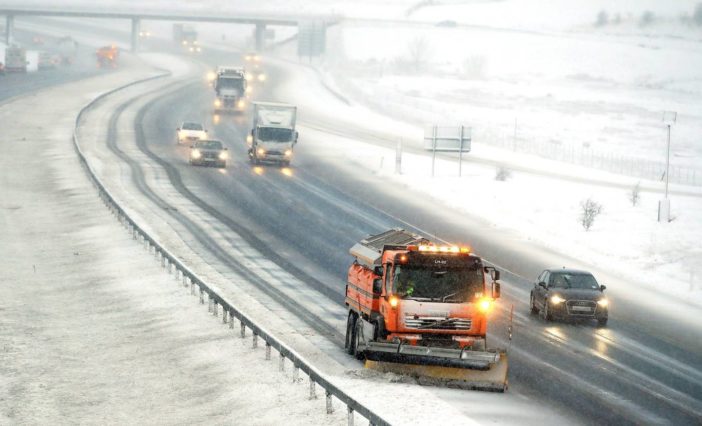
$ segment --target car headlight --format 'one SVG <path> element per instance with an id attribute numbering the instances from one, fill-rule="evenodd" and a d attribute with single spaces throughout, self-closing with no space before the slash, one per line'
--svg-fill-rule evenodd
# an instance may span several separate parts
<path id="1" fill-rule="evenodd" d="M 597 304 L 602 307 L 607 307 L 608 305 L 608 299 L 604 298 L 597 301 Z"/>
<path id="2" fill-rule="evenodd" d="M 266 79 L 266 78 L 265 74 L 260 74 L 258 75 L 258 79 L 260 82 L 264 82 Z"/>
<path id="3" fill-rule="evenodd" d="M 201 152 L 199 150 L 195 149 L 194 148 L 191 152 L 191 158 L 198 159 L 201 157 Z"/>
<path id="4" fill-rule="evenodd" d="M 226 151 L 221 151 L 219 155 L 219 159 L 224 160 L 226 160 L 228 157 L 228 155 Z"/>
<path id="5" fill-rule="evenodd" d="M 287 157 L 293 156 L 292 155 L 292 150 L 289 149 L 285 151 L 284 155 Z"/>
<path id="6" fill-rule="evenodd" d="M 565 302 L 565 299 L 561 297 L 558 295 L 554 295 L 550 297 L 550 302 L 553 304 L 559 304 Z"/>
<path id="7" fill-rule="evenodd" d="M 261 148 L 260 148 L 257 150 L 257 154 L 260 155 L 265 155 L 266 153 L 265 149 Z"/>

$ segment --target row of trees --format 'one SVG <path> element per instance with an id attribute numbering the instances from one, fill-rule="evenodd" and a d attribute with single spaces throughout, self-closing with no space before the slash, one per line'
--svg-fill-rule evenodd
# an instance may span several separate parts
<path id="1" fill-rule="evenodd" d="M 618 13 L 611 17 L 605 10 L 602 10 L 596 15 L 595 26 L 602 27 L 611 24 L 619 24 L 622 20 L 621 14 Z M 692 16 L 686 15 L 682 16 L 681 20 L 698 26 L 702 26 L 702 3 L 698 3 L 695 7 Z M 652 24 L 656 19 L 655 14 L 651 11 L 644 11 L 639 18 L 639 26 L 646 26 Z"/>

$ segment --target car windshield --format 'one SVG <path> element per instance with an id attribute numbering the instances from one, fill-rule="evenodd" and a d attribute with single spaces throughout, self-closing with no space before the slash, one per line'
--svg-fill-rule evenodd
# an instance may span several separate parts
<path id="1" fill-rule="evenodd" d="M 210 140 L 206 141 L 201 141 L 196 144 L 196 147 L 200 149 L 209 149 L 213 150 L 222 149 L 223 147 L 221 142 L 219 141 L 213 140 Z"/>
<path id="2" fill-rule="evenodd" d="M 478 293 L 483 292 L 483 275 L 481 269 L 461 268 L 450 268 L 438 269 L 422 267 L 401 266 L 397 265 L 395 269 L 392 292 L 405 299 L 428 300 L 442 302 L 464 302 L 472 299 Z"/>
<path id="3" fill-rule="evenodd" d="M 194 130 L 199 131 L 203 130 L 203 126 L 199 124 L 195 123 L 184 123 L 182 127 L 182 129 L 187 130 Z"/>
<path id="4" fill-rule="evenodd" d="M 288 142 L 292 141 L 293 135 L 293 130 L 286 128 L 260 127 L 258 130 L 258 139 L 263 142 Z"/>
<path id="5" fill-rule="evenodd" d="M 599 289 L 599 285 L 593 276 L 589 274 L 577 274 L 561 273 L 552 275 L 551 284 L 552 287 L 561 288 L 588 289 L 596 290 Z"/>

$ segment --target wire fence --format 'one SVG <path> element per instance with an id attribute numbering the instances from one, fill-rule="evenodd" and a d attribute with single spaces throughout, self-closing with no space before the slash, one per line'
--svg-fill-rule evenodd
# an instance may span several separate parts
<path id="1" fill-rule="evenodd" d="M 521 153 L 614 173 L 648 180 L 661 181 L 665 179 L 666 164 L 662 161 L 655 161 L 603 151 L 584 146 L 578 146 L 551 141 L 545 141 L 541 138 L 519 135 L 514 132 L 505 130 L 505 126 L 495 123 L 471 123 L 473 130 L 473 142 L 480 143 Z M 335 79 L 335 84 L 346 93 L 350 93 L 369 105 L 398 120 L 411 120 L 421 123 L 445 123 L 448 121 L 467 122 L 455 116 L 452 106 L 429 99 L 412 96 L 381 88 L 374 88 L 372 93 L 364 92 L 364 88 L 359 87 L 343 76 Z M 669 181 L 676 184 L 702 186 L 702 169 L 671 164 L 669 168 Z"/>
<path id="2" fill-rule="evenodd" d="M 73 144 L 80 161 L 98 192 L 100 197 L 111 212 L 128 231 L 136 241 L 142 244 L 149 254 L 153 254 L 165 270 L 174 274 L 177 281 L 190 289 L 191 294 L 198 296 L 201 304 L 207 299 L 208 311 L 217 317 L 221 308 L 222 323 L 228 324 L 231 329 L 235 328 L 235 318 L 239 323 L 239 338 L 245 338 L 247 328 L 251 331 L 252 348 L 257 348 L 260 340 L 265 344 L 265 360 L 271 360 L 271 349 L 278 351 L 279 370 L 284 372 L 287 359 L 292 365 L 293 381 L 298 383 L 301 370 L 307 376 L 309 384 L 308 390 L 310 399 L 317 399 L 316 386 L 320 386 L 324 390 L 326 413 L 333 413 L 333 397 L 346 405 L 349 426 L 354 425 L 354 412 L 365 417 L 371 425 L 385 426 L 391 424 L 331 382 L 309 362 L 248 316 L 238 307 L 217 293 L 214 289 L 146 232 L 126 212 L 108 190 L 95 173 L 81 149 L 77 133 L 80 122 L 85 112 L 107 96 L 129 87 L 149 81 L 168 76 L 170 72 L 164 72 L 158 75 L 135 81 L 101 94 L 81 109 L 75 120 L 73 136 Z"/>

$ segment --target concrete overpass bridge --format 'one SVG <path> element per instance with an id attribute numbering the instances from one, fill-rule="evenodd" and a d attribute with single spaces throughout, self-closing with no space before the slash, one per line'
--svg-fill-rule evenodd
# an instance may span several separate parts
<path id="1" fill-rule="evenodd" d="M 5 42 L 9 45 L 13 41 L 14 23 L 15 17 L 53 17 L 123 19 L 131 22 L 131 51 L 137 51 L 139 43 L 139 36 L 141 21 L 148 20 L 183 22 L 203 22 L 253 25 L 256 50 L 261 51 L 264 47 L 264 34 L 267 26 L 292 26 L 299 27 L 311 23 L 326 30 L 328 26 L 336 24 L 341 18 L 329 15 L 296 15 L 254 14 L 246 12 L 231 15 L 223 14 L 205 14 L 198 12 L 161 12 L 102 10 L 93 10 L 78 8 L 31 8 L 0 6 L 0 15 L 4 15 L 6 20 L 5 31 Z"/>

